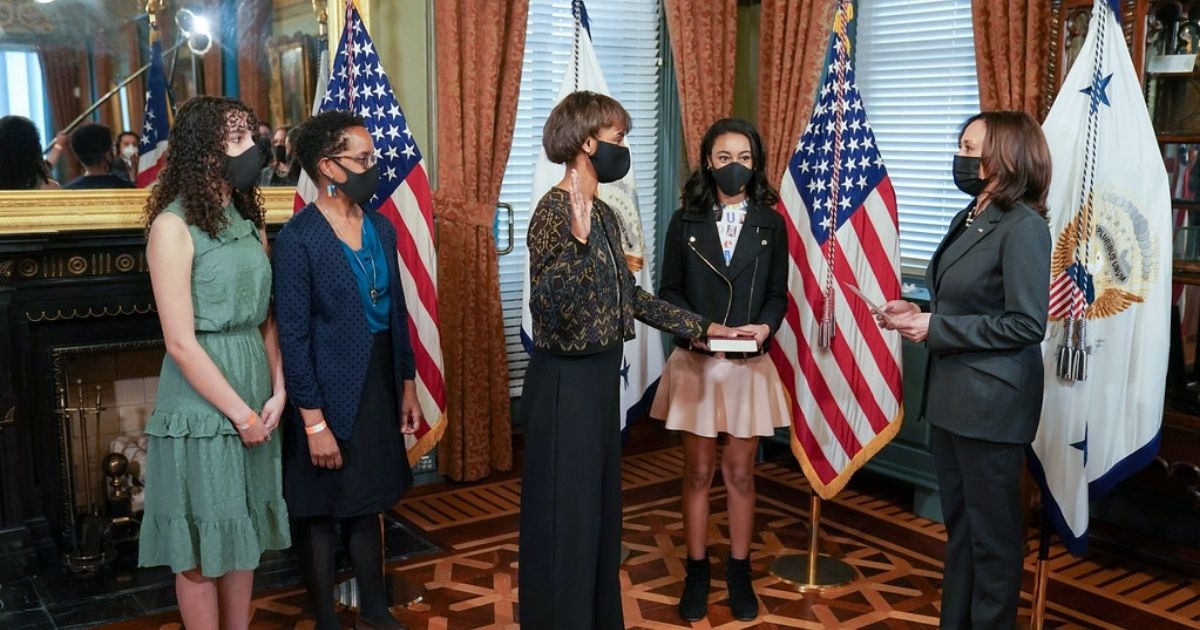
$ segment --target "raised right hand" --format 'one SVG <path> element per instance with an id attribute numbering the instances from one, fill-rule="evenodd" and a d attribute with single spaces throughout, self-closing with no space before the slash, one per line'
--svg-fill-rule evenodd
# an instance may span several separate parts
<path id="1" fill-rule="evenodd" d="M 578 171 L 571 169 L 571 182 L 569 191 L 571 204 L 571 220 L 570 229 L 573 236 L 581 242 L 586 243 L 590 235 L 591 227 L 591 218 L 593 206 L 593 200 L 589 198 L 585 200 L 580 188 Z"/>
<path id="2" fill-rule="evenodd" d="M 314 466 L 333 470 L 341 469 L 342 465 L 342 457 L 337 442 L 330 429 L 328 428 L 318 433 L 307 435 L 311 460 Z"/>

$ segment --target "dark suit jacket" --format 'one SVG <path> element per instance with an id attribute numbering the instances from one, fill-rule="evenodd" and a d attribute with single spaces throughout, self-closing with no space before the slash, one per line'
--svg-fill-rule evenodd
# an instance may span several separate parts
<path id="1" fill-rule="evenodd" d="M 333 229 L 317 209 L 311 204 L 291 218 L 278 234 L 273 247 L 274 301 L 282 353 L 285 381 L 289 400 L 303 409 L 320 409 L 334 434 L 340 439 L 349 439 L 356 417 L 373 341 L 350 264 Z M 390 329 L 395 365 L 394 373 L 397 401 L 402 400 L 402 381 L 415 378 L 414 359 L 409 337 L 406 306 L 395 254 L 387 256 L 391 305 Z M 372 222 L 385 252 L 396 252 L 395 229 L 386 218 L 374 211 L 365 211 L 365 217 Z"/>
<path id="2" fill-rule="evenodd" d="M 786 309 L 788 269 L 787 262 L 787 238 L 782 217 L 773 210 L 751 204 L 729 266 L 725 265 L 720 239 L 712 213 L 681 209 L 673 215 L 666 234 L 660 281 L 659 296 L 670 303 L 731 327 L 747 324 L 767 324 L 773 334 L 779 329 Z M 688 340 L 676 336 L 675 344 L 687 348 Z"/>
<path id="3" fill-rule="evenodd" d="M 1028 206 L 1019 203 L 1007 212 L 991 204 L 961 235 L 952 240 L 970 208 L 958 214 L 928 267 L 927 278 L 931 296 L 927 346 L 930 354 L 926 386 L 925 416 L 931 424 L 965 437 L 1004 443 L 1030 443 L 1036 433 L 1042 404 L 1043 366 L 1040 348 L 1047 326 L 1051 239 L 1046 221 Z"/>

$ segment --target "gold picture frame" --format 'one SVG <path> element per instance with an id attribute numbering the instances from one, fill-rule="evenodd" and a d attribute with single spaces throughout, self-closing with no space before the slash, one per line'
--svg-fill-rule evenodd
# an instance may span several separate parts
<path id="1" fill-rule="evenodd" d="M 141 229 L 143 210 L 149 192 L 145 189 L 121 190 L 41 190 L 0 192 L 0 236 L 20 234 L 39 234 L 81 231 Z M 262 188 L 267 224 L 274 225 L 285 223 L 293 212 L 293 202 L 296 191 L 294 187 Z"/>
<path id="2" fill-rule="evenodd" d="M 276 127 L 297 125 L 310 116 L 316 81 L 315 52 L 315 39 L 310 35 L 297 33 L 289 36 L 272 38 L 268 46 L 270 66 L 270 104 L 271 126 Z"/>

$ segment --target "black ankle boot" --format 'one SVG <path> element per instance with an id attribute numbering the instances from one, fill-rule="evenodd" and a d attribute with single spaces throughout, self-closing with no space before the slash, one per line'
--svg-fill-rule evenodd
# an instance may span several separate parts
<path id="1" fill-rule="evenodd" d="M 729 557 L 727 561 L 726 578 L 731 611 L 735 619 L 742 621 L 750 621 L 755 619 L 758 615 L 759 604 L 753 590 L 748 557 L 740 560 Z"/>
<path id="2" fill-rule="evenodd" d="M 686 575 L 684 585 L 684 590 L 679 603 L 679 614 L 686 621 L 692 622 L 701 620 L 706 616 L 708 595 L 710 588 L 710 566 L 708 558 L 696 560 L 689 557 L 686 562 Z"/>

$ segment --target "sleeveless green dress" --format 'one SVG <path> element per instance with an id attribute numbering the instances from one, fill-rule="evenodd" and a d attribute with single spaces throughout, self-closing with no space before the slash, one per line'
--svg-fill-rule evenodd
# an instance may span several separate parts
<path id="1" fill-rule="evenodd" d="M 277 437 L 252 449 L 245 448 L 233 424 L 191 386 L 169 354 L 163 362 L 154 411 L 145 430 L 149 437 L 146 465 L 145 510 L 140 530 L 139 566 L 169 565 L 174 573 L 195 569 L 207 577 L 218 577 L 230 571 L 256 569 L 263 551 L 290 547 L 288 522 L 281 484 L 281 440 Z M 226 208 L 227 227 L 214 238 L 196 226 L 187 225 L 194 247 L 191 291 L 197 340 L 248 406 L 260 411 L 272 392 L 268 362 L 259 326 L 267 318 L 273 272 L 259 239 L 259 231 L 231 205 Z M 164 210 L 185 218 L 183 207 L 176 200 Z"/>

